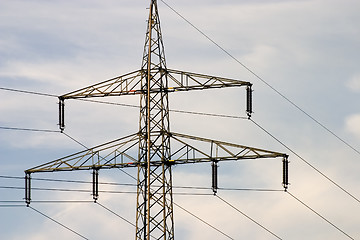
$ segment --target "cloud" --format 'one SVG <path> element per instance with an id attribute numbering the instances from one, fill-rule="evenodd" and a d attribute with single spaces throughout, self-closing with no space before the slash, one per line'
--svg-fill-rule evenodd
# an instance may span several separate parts
<path id="1" fill-rule="evenodd" d="M 357 74 L 353 76 L 346 84 L 347 87 L 351 90 L 355 92 L 360 92 L 360 74 Z"/>
<path id="2" fill-rule="evenodd" d="M 355 115 L 348 116 L 345 120 L 345 129 L 349 132 L 355 136 L 359 139 L 360 139 L 360 114 L 353 114 Z"/>

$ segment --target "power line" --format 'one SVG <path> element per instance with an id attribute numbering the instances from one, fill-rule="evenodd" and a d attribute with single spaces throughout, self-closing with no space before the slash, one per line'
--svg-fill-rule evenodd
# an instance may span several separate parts
<path id="1" fill-rule="evenodd" d="M 252 218 L 237 208 L 233 205 L 231 204 L 227 201 L 222 198 L 218 195 L 214 195 L 218 198 L 223 202 L 225 203 L 232 208 L 244 216 L 257 225 L 262 228 L 275 237 L 281 240 L 283 239 L 281 238 L 277 235 Z"/>
<path id="2" fill-rule="evenodd" d="M 25 201 L 13 200 L 0 200 L 0 203 L 22 203 Z"/>
<path id="3" fill-rule="evenodd" d="M 10 88 L 0 87 L 0 90 L 9 91 L 21 93 L 36 95 L 42 96 L 53 97 L 58 97 L 57 95 L 45 93 L 38 92 L 32 91 L 22 90 Z"/>
<path id="4" fill-rule="evenodd" d="M 39 132 L 43 132 L 56 133 L 60 133 L 60 131 L 58 130 L 53 130 L 43 129 L 27 128 L 11 127 L 0 126 L 0 129 L 7 130 L 13 130 L 24 131 Z"/>
<path id="5" fill-rule="evenodd" d="M 69 135 L 63 131 L 62 133 L 69 138 L 75 142 L 83 147 L 87 150 L 89 150 L 89 148 L 85 145 L 83 144 L 79 141 Z"/>
<path id="6" fill-rule="evenodd" d="M 36 187 L 32 187 L 31 190 L 38 191 L 44 191 L 63 192 L 69 192 L 88 193 L 92 193 L 92 190 L 86 189 L 79 189 L 59 188 L 52 188 Z M 201 193 L 181 192 L 173 192 L 173 195 L 192 196 L 211 196 L 214 194 L 212 193 Z M 135 191 L 129 191 L 109 190 L 98 190 L 99 193 L 116 194 L 137 194 L 137 192 Z M 21 190 L 25 190 L 25 188 L 24 187 L 10 186 L 0 186 L 0 189 L 6 189 Z"/>
<path id="7" fill-rule="evenodd" d="M 32 187 L 31 190 L 40 191 L 49 191 L 68 192 L 77 192 L 88 193 L 92 193 L 92 190 L 84 189 L 78 189 L 60 188 L 52 188 L 36 187 Z M 106 190 L 100 190 L 97 192 L 101 193 L 105 193 L 122 194 L 135 194 L 138 192 L 134 191 L 124 191 Z M 8 186 L 0 186 L 0 189 L 7 189 L 24 190 L 25 188 L 26 187 Z"/>
<path id="8" fill-rule="evenodd" d="M 284 192 L 284 190 L 278 189 L 267 189 L 251 188 L 218 188 L 218 190 L 235 191 L 245 191 L 262 192 Z"/>
<path id="9" fill-rule="evenodd" d="M 331 130 L 314 117 L 301 108 L 301 107 L 287 97 L 278 90 L 248 67 L 234 56 L 228 51 L 214 40 L 188 20 L 182 15 L 172 7 L 163 0 L 160 1 L 164 3 L 164 4 L 176 14 L 207 39 L 227 55 L 234 60 L 243 67 L 249 72 L 262 82 L 290 104 L 301 112 L 308 117 L 319 126 L 335 137 L 347 146 L 358 154 L 360 155 L 360 151 L 358 150 L 349 143 L 342 138 L 338 136 L 335 132 Z"/>
<path id="10" fill-rule="evenodd" d="M 315 214 L 328 223 L 350 239 L 354 240 L 356 240 L 344 231 L 342 230 L 334 224 L 317 212 L 312 208 L 308 205 L 302 201 L 297 197 L 288 191 L 287 192 L 288 194 L 304 206 L 310 210 Z"/>
<path id="11" fill-rule="evenodd" d="M 197 115 L 204 116 L 219 117 L 224 118 L 241 119 L 245 120 L 249 118 L 248 117 L 242 116 L 229 115 L 225 114 L 207 113 L 194 111 L 190 111 L 173 109 L 168 111 L 178 113 Z M 105 101 L 88 99 L 74 99 L 80 101 L 96 103 L 103 104 L 119 106 L 135 108 L 140 108 L 140 106 L 132 104 L 128 104 Z M 58 96 L 53 94 L 43 93 L 31 91 L 17 89 L 13 89 L 0 87 L 0 90 L 4 90 L 16 92 L 43 96 L 58 97 Z M 50 130 L 34 129 L 26 128 L 6 127 L 0 127 L 0 129 L 17 130 L 33 131 L 54 132 L 61 132 L 59 131 Z"/>
<path id="12" fill-rule="evenodd" d="M 9 207 L 9 208 L 18 207 L 26 207 L 26 205 L 25 204 L 21 205 L 13 205 L 7 204 L 3 205 L 5 204 L 0 204 L 0 207 L 4 208 Z"/>
<path id="13" fill-rule="evenodd" d="M 111 213 L 115 215 L 129 224 L 134 227 L 136 227 L 136 225 L 131 222 L 117 213 L 107 207 L 102 204 L 101 204 L 97 201 L 96 200 L 96 204 L 100 206 Z"/>
<path id="14" fill-rule="evenodd" d="M 229 191 L 243 191 L 264 192 L 282 192 L 285 190 L 279 189 L 270 189 L 248 188 L 227 188 L 219 187 L 218 190 Z M 43 178 L 31 178 L 32 180 L 37 181 L 59 182 L 66 183 L 90 184 L 94 183 L 90 181 L 76 180 L 55 179 Z M 210 187 L 198 186 L 172 186 L 173 189 L 180 189 L 201 190 L 212 190 L 212 188 Z M 137 187 L 137 184 L 133 183 L 126 183 L 104 182 L 98 182 L 99 185 L 105 185 L 120 186 L 133 187 Z M 26 178 L 24 177 L 12 176 L 8 176 L 0 175 L 0 178 L 16 179 L 20 180 L 24 180 Z M 16 189 L 19 187 L 15 187 Z M 184 193 L 182 194 L 186 194 L 188 193 Z M 22 187 L 19 188 L 23 189 Z"/>
<path id="15" fill-rule="evenodd" d="M 31 203 L 57 203 L 55 204 L 60 203 L 92 203 L 95 201 L 85 200 L 32 200 Z M 5 201 L 0 201 L 0 203 L 24 203 L 24 201 L 16 200 L 3 200 Z"/>
<path id="16" fill-rule="evenodd" d="M 217 117 L 226 118 L 241 119 L 246 120 L 249 118 L 244 116 L 239 116 L 223 114 L 208 113 L 193 111 L 179 110 L 175 109 L 171 109 L 168 111 L 172 112 L 179 113 L 197 115 L 206 116 Z M 104 104 L 113 105 L 119 106 L 136 108 L 140 108 L 140 106 L 131 104 L 116 103 L 114 102 L 104 101 L 85 99 L 74 99 L 77 100 L 89 102 Z"/>
<path id="17" fill-rule="evenodd" d="M 200 221 L 206 225 L 210 227 L 223 235 L 228 238 L 234 240 L 234 238 L 233 238 L 222 231 L 209 223 L 206 221 L 197 216 L 191 212 L 187 210 L 178 204 L 174 202 L 173 203 L 173 204 L 181 209 L 192 216 Z"/>
<path id="18" fill-rule="evenodd" d="M 30 206 L 28 206 L 28 207 L 36 212 L 52 221 L 66 229 L 72 232 L 80 237 L 84 239 L 88 240 L 90 240 L 77 232 L 66 226 L 53 218 L 38 210 Z"/>
<path id="19" fill-rule="evenodd" d="M 359 203 L 360 203 L 360 200 L 348 191 L 333 180 L 318 169 L 309 162 L 302 157 L 284 143 L 281 141 L 268 131 L 259 124 L 252 119 L 250 119 L 254 124 L 275 140 L 284 147 L 291 152 L 301 160 L 318 173 L 333 184 L 334 185 Z"/>

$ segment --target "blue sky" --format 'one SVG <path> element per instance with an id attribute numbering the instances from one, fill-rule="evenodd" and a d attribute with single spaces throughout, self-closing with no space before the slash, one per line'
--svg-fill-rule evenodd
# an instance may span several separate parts
<path id="1" fill-rule="evenodd" d="M 360 72 L 358 64 L 360 60 L 359 0 L 246 1 L 181 1 L 168 0 L 166 2 L 264 80 L 359 151 L 360 147 Z M 72 1 L 6 0 L 0 2 L 0 87 L 42 92 L 60 95 L 140 68 L 145 36 L 148 1 L 78 0 Z M 359 199 L 359 154 L 334 137 L 298 110 L 203 36 L 159 1 L 160 15 L 168 68 L 251 81 L 254 85 L 254 110 L 253 119 L 307 161 Z M 360 205 L 251 122 L 245 120 L 199 116 L 171 112 L 171 130 L 178 132 L 288 153 L 290 161 L 290 191 L 326 218 L 355 239 L 359 238 Z M 349 239 L 345 235 L 307 209 L 288 194 L 279 192 L 219 191 L 219 195 L 275 233 L 283 239 Z M 5 130 L 0 130 L 0 176 L 23 176 L 25 169 L 80 151 L 84 148 L 63 134 Z M 138 109 L 75 101 L 68 101 L 66 105 L 66 133 L 89 147 L 136 132 L 138 128 Z M 93 203 L 75 204 L 47 204 L 33 203 L 34 207 L 91 239 L 130 239 L 134 237 L 134 227 Z M 57 98 L 17 93 L 0 90 L 0 126 L 57 130 Z M 277 239 L 215 197 L 174 195 L 175 202 L 217 227 L 235 239 Z M 2 208 L 0 209 L 1 239 L 79 239 L 81 238 L 26 207 Z M 258 188 L 281 189 L 281 163 L 279 159 L 248 162 L 236 162 L 219 164 L 219 186 L 226 188 Z M 170 109 L 194 111 L 241 116 L 245 115 L 245 89 L 222 89 L 190 93 L 179 93 L 170 95 Z M 175 231 L 177 239 L 227 239 L 175 206 Z M 211 167 L 204 164 L 174 167 L 174 186 L 211 186 Z M 98 201 L 131 221 L 135 221 L 135 195 L 102 193 Z M 33 191 L 34 200 L 92 200 L 90 193 Z M 134 183 L 133 179 L 118 170 L 100 171 L 100 180 L 105 182 Z M 72 172 L 68 173 L 39 174 L 35 177 L 90 181 L 91 172 Z M 91 189 L 91 185 L 35 181 L 33 186 L 76 189 Z M 24 199 L 23 190 L 0 188 L 0 201 Z M 0 178 L 0 186 L 24 186 L 23 180 Z M 139 104 L 138 97 L 120 97 L 106 100 L 129 104 Z M 132 187 L 102 186 L 103 190 L 134 191 Z M 134 177 L 136 171 L 128 171 Z"/>

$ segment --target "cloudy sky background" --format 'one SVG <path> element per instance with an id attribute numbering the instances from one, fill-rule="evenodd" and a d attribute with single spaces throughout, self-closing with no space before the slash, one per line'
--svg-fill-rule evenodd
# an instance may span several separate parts
<path id="1" fill-rule="evenodd" d="M 181 1 L 167 0 L 166 2 L 264 80 L 359 151 L 360 147 L 360 66 L 359 0 L 303 0 L 293 1 L 271 0 Z M 0 2 L 0 87 L 34 91 L 60 95 L 140 68 L 145 36 L 148 1 L 131 0 L 113 1 L 82 0 L 66 1 L 5 0 Z M 158 2 L 168 67 L 176 69 L 250 81 L 254 84 L 254 110 L 253 119 L 307 161 L 359 199 L 360 195 L 359 184 L 360 154 L 344 144 L 307 117 L 203 36 L 161 2 Z M 354 239 L 360 239 L 360 204 L 331 183 L 250 121 L 237 119 L 200 116 L 171 112 L 171 130 L 178 132 L 288 153 L 290 157 L 290 191 Z M 219 191 L 219 195 L 283 239 L 350 239 L 340 232 L 286 193 L 278 192 Z M 69 100 L 66 104 L 66 133 L 89 147 L 138 131 L 138 109 Z M 0 130 L 1 176 L 24 176 L 24 170 L 81 150 L 83 147 L 63 134 L 7 130 Z M 132 226 L 94 203 L 74 204 L 48 204 L 32 203 L 33 207 L 45 213 L 90 239 L 133 239 L 135 231 Z M 57 130 L 58 109 L 56 98 L 0 90 L 0 126 Z M 214 196 L 174 195 L 175 202 L 213 225 L 235 239 L 277 239 Z M 0 239 L 81 239 L 76 235 L 26 207 L 0 207 Z M 226 188 L 254 188 L 281 189 L 281 159 L 221 163 L 219 170 L 219 186 Z M 245 89 L 223 89 L 170 94 L 170 109 L 245 116 Z M 228 239 L 175 206 L 175 231 L 177 239 Z M 174 168 L 174 186 L 211 186 L 211 165 L 202 165 L 178 166 Z M 102 193 L 98 201 L 134 223 L 136 194 L 116 194 Z M 89 193 L 73 192 L 33 191 L 33 200 L 92 200 Z M 71 172 L 67 173 L 39 174 L 33 177 L 90 181 L 91 172 Z M 119 170 L 100 171 L 100 180 L 104 182 L 135 183 L 133 179 Z M 91 189 L 91 184 L 80 184 L 34 181 L 34 187 L 81 189 Z M 15 200 L 21 201 L 25 195 L 23 190 L 0 188 L 0 201 Z M 0 178 L 0 187 L 24 187 L 23 180 Z M 101 100 L 137 105 L 140 100 L 137 96 Z M 101 186 L 102 190 L 135 191 L 133 187 Z M 128 170 L 129 175 L 136 176 L 135 170 Z M 179 194 L 191 190 L 175 189 Z"/>

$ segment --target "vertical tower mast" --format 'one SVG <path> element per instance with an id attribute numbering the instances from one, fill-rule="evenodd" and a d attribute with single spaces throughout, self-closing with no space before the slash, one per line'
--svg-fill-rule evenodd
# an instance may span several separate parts
<path id="1" fill-rule="evenodd" d="M 169 125 L 168 86 L 166 71 L 166 64 L 159 17 L 156 0 L 151 0 L 149 12 L 148 24 L 144 49 L 142 64 L 142 74 L 140 104 L 140 118 L 139 133 L 140 137 L 139 146 L 139 159 L 138 174 L 137 197 L 136 239 L 156 239 L 162 239 L 167 240 L 174 239 L 173 213 L 172 192 L 172 184 L 171 167 L 169 163 L 170 151 Z"/>

